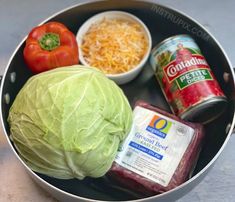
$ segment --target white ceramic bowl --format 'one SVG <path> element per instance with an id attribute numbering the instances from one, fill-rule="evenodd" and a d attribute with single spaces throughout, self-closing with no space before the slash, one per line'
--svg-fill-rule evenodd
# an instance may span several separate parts
<path id="1" fill-rule="evenodd" d="M 83 51 L 82 53 L 81 47 L 80 49 L 83 40 L 83 36 L 87 33 L 92 24 L 97 23 L 103 20 L 104 18 L 109 19 L 124 19 L 128 21 L 137 23 L 141 25 L 143 29 L 144 34 L 145 34 L 148 41 L 148 47 L 145 55 L 138 65 L 134 67 L 130 70 L 124 73 L 116 74 L 106 74 L 106 76 L 114 81 L 118 84 L 124 84 L 134 79 L 140 72 L 144 66 L 147 60 L 151 50 L 152 45 L 152 41 L 150 33 L 147 27 L 146 26 L 140 19 L 133 15 L 129 13 L 121 11 L 107 11 L 95 15 L 84 22 L 84 23 L 79 29 L 76 38 L 78 43 L 79 49 L 79 59 L 82 64 L 88 66 L 90 66 L 85 60 L 83 56 Z"/>

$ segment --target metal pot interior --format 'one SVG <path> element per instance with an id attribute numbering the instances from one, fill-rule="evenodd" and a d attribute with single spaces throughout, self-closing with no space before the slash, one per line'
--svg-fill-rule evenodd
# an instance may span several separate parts
<path id="1" fill-rule="evenodd" d="M 76 6 L 68 9 L 52 17 L 47 21 L 58 21 L 63 23 L 76 34 L 79 28 L 86 19 L 99 12 L 110 10 L 120 10 L 129 12 L 137 16 L 146 24 L 150 31 L 154 45 L 171 36 L 179 34 L 190 34 L 196 41 L 216 76 L 224 92 L 229 99 L 229 103 L 225 112 L 218 118 L 206 126 L 206 139 L 193 175 L 198 174 L 210 162 L 215 160 L 215 156 L 229 136 L 226 130 L 227 126 L 232 122 L 234 114 L 234 81 L 232 77 L 231 67 L 225 55 L 214 39 L 202 28 L 196 23 L 187 17 L 173 10 L 167 8 L 150 2 L 132 1 L 104 1 L 100 2 L 95 2 Z M 91 199 L 100 200 L 133 200 L 140 197 L 131 193 L 106 186 L 103 179 L 88 179 L 81 181 L 75 179 L 69 180 L 61 180 L 55 179 L 39 174 L 39 177 L 58 188 L 66 192 L 79 196 Z M 3 82 L 2 97 L 2 113 L 5 129 L 9 135 L 9 128 L 7 120 L 9 109 L 19 91 L 27 80 L 32 74 L 24 62 L 23 57 L 23 49 L 25 45 L 23 42 L 16 51 L 9 63 Z M 162 93 L 148 61 L 146 66 L 139 76 L 130 83 L 121 86 L 128 98 L 132 106 L 136 100 L 141 99 L 146 101 L 165 110 L 171 111 Z M 164 12 L 173 15 L 175 19 L 181 19 L 192 28 L 199 30 L 206 35 L 203 37 L 187 29 L 182 25 L 168 17 Z M 224 72 L 230 73 L 231 78 L 230 83 L 225 83 L 223 77 Z M 12 73 L 17 75 L 15 82 L 11 81 Z M 10 96 L 10 100 L 6 101 L 6 96 Z M 161 13 L 159 9 L 163 9 Z"/>

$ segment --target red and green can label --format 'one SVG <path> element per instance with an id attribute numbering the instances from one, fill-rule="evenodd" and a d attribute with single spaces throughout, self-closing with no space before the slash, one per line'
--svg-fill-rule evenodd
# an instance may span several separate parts
<path id="1" fill-rule="evenodd" d="M 196 54 L 186 53 L 190 54 L 186 60 L 184 60 L 180 61 L 178 58 L 178 61 L 175 59 L 169 63 L 169 64 L 164 67 L 163 66 L 163 70 L 167 79 L 169 83 L 171 83 L 175 80 L 177 84 L 180 89 L 182 89 L 191 85 L 197 82 L 203 81 L 206 80 L 213 80 L 213 78 L 210 72 L 209 67 L 205 60 L 203 56 Z"/>
<path id="2" fill-rule="evenodd" d="M 150 60 L 152 66 L 155 72 L 155 74 L 165 96 L 172 109 L 175 114 L 180 116 L 186 111 L 193 106 L 195 106 L 212 97 L 220 97 L 224 95 L 209 66 L 196 43 L 190 36 L 186 35 L 178 35 L 170 38 L 161 43 L 157 48 L 153 49 Z"/>

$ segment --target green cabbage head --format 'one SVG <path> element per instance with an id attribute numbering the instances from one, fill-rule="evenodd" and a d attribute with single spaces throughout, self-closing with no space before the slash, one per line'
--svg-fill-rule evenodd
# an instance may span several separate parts
<path id="1" fill-rule="evenodd" d="M 93 68 L 76 65 L 77 66 L 65 67 L 59 68 L 33 76 L 26 83 L 17 96 L 10 110 L 8 120 L 10 127 L 10 136 L 20 156 L 29 167 L 34 171 L 53 177 L 61 179 L 66 179 L 75 178 L 82 179 L 87 176 L 94 177 L 101 177 L 110 169 L 120 143 L 126 137 L 130 130 L 132 122 L 132 111 L 127 99 L 122 91 L 114 82 L 110 80 L 101 72 Z"/>

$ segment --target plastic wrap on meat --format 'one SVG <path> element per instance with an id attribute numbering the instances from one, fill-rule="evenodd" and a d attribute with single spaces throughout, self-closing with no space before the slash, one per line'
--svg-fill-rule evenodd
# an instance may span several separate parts
<path id="1" fill-rule="evenodd" d="M 181 159 L 170 181 L 167 186 L 163 186 L 130 170 L 125 168 L 114 162 L 108 174 L 109 177 L 116 182 L 121 186 L 134 191 L 142 194 L 145 196 L 150 196 L 162 193 L 172 189 L 178 186 L 184 182 L 188 179 L 195 166 L 197 160 L 201 149 L 204 136 L 204 132 L 203 127 L 201 124 L 194 123 L 190 123 L 182 120 L 174 115 L 157 108 L 147 103 L 142 101 L 138 101 L 135 106 L 139 106 L 161 114 L 174 120 L 184 124 L 194 129 L 194 134 L 191 141 Z"/>

